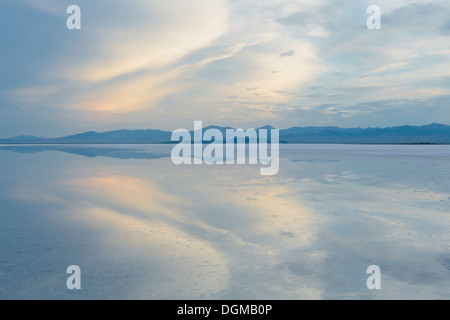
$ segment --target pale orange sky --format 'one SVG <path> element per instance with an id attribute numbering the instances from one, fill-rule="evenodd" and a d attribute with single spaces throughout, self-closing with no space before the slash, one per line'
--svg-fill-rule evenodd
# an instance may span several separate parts
<path id="1" fill-rule="evenodd" d="M 56 0 L 4 0 L 0 7 L 6 18 L 0 20 L 4 35 L 1 47 L 3 54 L 0 98 L 2 123 L 0 135 L 6 137 L 21 134 L 50 135 L 55 136 L 90 130 L 153 128 L 170 130 L 191 125 L 194 120 L 201 120 L 207 125 L 237 125 L 243 127 L 255 127 L 270 124 L 279 128 L 314 125 L 335 125 L 347 127 L 387 126 L 409 124 L 450 123 L 450 116 L 446 109 L 450 100 L 450 26 L 447 19 L 450 13 L 450 2 L 442 0 L 375 1 L 382 9 L 382 29 L 371 31 L 366 28 L 367 8 L 373 1 L 355 1 L 258 0 L 186 0 L 76 1 L 81 10 L 81 30 L 66 29 L 67 7 L 73 2 Z"/>

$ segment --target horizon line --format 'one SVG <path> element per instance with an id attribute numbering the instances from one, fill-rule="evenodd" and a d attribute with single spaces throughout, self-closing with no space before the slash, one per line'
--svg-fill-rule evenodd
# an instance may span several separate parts
<path id="1" fill-rule="evenodd" d="M 434 122 L 429 124 L 419 125 L 411 125 L 407 124 L 394 126 L 380 127 L 379 126 L 373 127 L 343 127 L 330 125 L 318 126 L 309 125 L 307 126 L 294 126 L 282 129 L 275 127 L 271 125 L 264 125 L 260 127 L 255 128 L 242 129 L 244 130 L 252 129 L 257 130 L 261 129 L 265 127 L 270 127 L 274 129 L 283 130 L 288 130 L 294 128 L 328 128 L 351 129 L 384 129 L 406 127 L 422 127 L 434 125 L 449 126 L 449 125 L 441 123 Z M 69 137 L 75 135 L 89 133 L 105 133 L 119 131 L 144 131 L 151 130 L 165 132 L 172 132 L 175 130 L 154 129 L 150 128 L 142 129 L 129 129 L 121 128 L 119 129 L 103 131 L 96 131 L 92 130 L 81 132 L 71 134 L 63 136 L 59 136 L 56 138 L 49 138 L 32 134 L 28 135 L 24 134 L 7 138 L 0 138 L 0 140 L 7 140 L 22 137 L 33 137 L 45 139 L 53 139 Z M 224 128 L 229 128 L 237 130 L 242 128 L 237 127 L 237 128 L 230 126 L 209 125 L 201 128 L 206 129 L 211 127 Z M 191 130 L 185 129 L 189 131 L 194 131 L 194 129 Z"/>

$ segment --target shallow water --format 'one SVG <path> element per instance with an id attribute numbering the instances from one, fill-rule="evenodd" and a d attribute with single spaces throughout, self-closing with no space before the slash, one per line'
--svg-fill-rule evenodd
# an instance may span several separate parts
<path id="1" fill-rule="evenodd" d="M 260 176 L 260 165 L 173 165 L 170 158 L 171 145 L 115 145 L 67 146 L 0 146 L 0 299 L 450 299 L 450 146 L 280 145 L 280 172 L 274 176 Z M 71 265 L 80 265 L 82 290 L 68 290 L 66 268 Z M 366 268 L 377 264 L 381 270 L 381 290 L 368 290 Z"/>

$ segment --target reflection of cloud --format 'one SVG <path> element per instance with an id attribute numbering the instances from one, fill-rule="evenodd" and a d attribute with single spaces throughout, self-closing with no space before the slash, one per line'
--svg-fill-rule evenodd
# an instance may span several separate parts
<path id="1" fill-rule="evenodd" d="M 144 273 L 140 288 L 134 288 L 135 291 L 152 292 L 151 297 L 170 298 L 191 298 L 209 294 L 214 294 L 225 289 L 229 275 L 226 257 L 208 242 L 180 230 L 174 225 L 152 219 L 140 218 L 130 215 L 129 211 L 122 213 L 103 207 L 88 206 L 77 210 L 76 219 L 81 220 L 97 233 L 101 240 L 102 250 L 110 252 L 110 258 L 121 261 L 133 260 L 140 261 L 144 260 L 150 263 L 147 277 Z M 133 197 L 128 204 L 133 205 Z M 148 278 L 148 283 L 144 280 Z"/>
<path id="2" fill-rule="evenodd" d="M 314 229 L 317 222 L 311 211 L 303 207 L 294 197 L 289 195 L 286 187 L 272 184 L 270 178 L 264 181 L 254 180 L 253 169 L 233 167 L 236 171 L 224 167 L 213 169 L 208 176 L 195 175 L 196 183 L 184 188 L 193 168 L 185 167 L 181 176 L 173 174 L 165 187 L 159 182 L 127 175 L 106 173 L 95 176 L 87 176 L 66 180 L 63 185 L 70 196 L 76 198 L 78 205 L 70 211 L 75 212 L 74 219 L 81 221 L 97 232 L 102 239 L 102 246 L 118 250 L 114 255 L 121 259 L 133 259 L 149 251 L 157 261 L 170 261 L 175 265 L 154 271 L 163 277 L 177 278 L 180 287 L 190 287 L 181 280 L 186 277 L 215 292 L 226 289 L 225 297 L 236 297 L 237 292 L 250 289 L 248 282 L 242 283 L 243 272 L 259 277 L 268 272 L 278 264 L 277 259 L 285 250 L 306 246 L 314 237 Z M 254 297 L 269 298 L 263 292 L 279 291 L 282 296 L 289 297 L 283 290 L 286 284 L 282 274 L 274 273 L 273 278 L 279 285 L 270 284 L 271 288 L 262 289 L 267 285 L 256 279 L 252 286 L 261 288 L 261 292 L 254 291 Z M 295 288 L 297 294 L 304 297 L 319 297 L 319 293 L 311 289 Z M 171 275 L 181 267 L 176 261 L 186 265 L 180 275 Z M 170 292 L 174 287 L 159 284 L 162 291 Z M 235 192 L 226 192 L 230 187 L 230 182 L 241 187 L 233 187 Z M 194 272 L 190 266 L 202 266 L 200 271 Z M 220 276 L 214 280 L 210 278 L 209 274 Z"/>
<path id="3" fill-rule="evenodd" d="M 448 296 L 448 232 L 450 221 L 447 217 L 449 194 L 445 177 L 450 157 L 447 146 L 337 146 L 307 145 L 300 149 L 296 146 L 285 146 L 286 156 L 300 161 L 283 161 L 279 175 L 272 177 L 260 177 L 258 166 L 174 166 L 165 159 L 147 161 L 56 157 L 50 153 L 25 155 L 9 153 L 0 157 L 2 164 L 9 168 L 2 177 L 2 211 L 16 224 L 2 223 L 0 236 L 9 241 L 14 250 L 6 252 L 16 258 L 31 254 L 27 261 L 35 259 L 45 272 L 49 271 L 48 261 L 64 264 L 75 259 L 86 271 L 86 283 L 98 290 L 93 294 L 145 298 L 305 299 L 310 298 L 442 298 Z M 365 285 L 367 265 L 378 264 L 382 271 L 382 290 L 377 292 L 368 291 Z M 37 288 L 45 288 L 40 294 L 49 294 L 40 277 Z M 39 253 L 52 250 L 42 258 Z"/>
<path id="4" fill-rule="evenodd" d="M 152 217 L 158 216 L 176 219 L 177 215 L 176 211 L 171 207 L 181 200 L 159 189 L 155 183 L 132 177 L 121 175 L 109 175 L 105 176 L 90 177 L 67 181 L 67 184 L 76 188 L 82 193 L 84 199 L 88 198 L 95 203 L 111 204 L 115 207 L 124 208 L 131 210 L 145 216 Z"/>
<path id="5" fill-rule="evenodd" d="M 226 234 L 230 238 L 244 246 L 263 246 L 267 252 L 276 253 L 281 247 L 296 246 L 307 243 L 313 236 L 313 224 L 314 220 L 311 212 L 306 208 L 302 208 L 294 198 L 284 196 L 288 191 L 287 187 L 267 184 L 253 184 L 252 180 L 242 179 L 246 183 L 241 187 L 234 187 L 232 193 L 228 192 L 229 186 L 225 185 L 221 187 L 210 185 L 210 181 L 201 179 L 193 189 L 198 191 L 197 186 L 202 188 L 201 194 L 205 197 L 204 204 L 221 210 L 221 206 L 227 207 L 230 202 L 240 212 L 245 212 L 243 224 L 209 225 L 193 212 L 188 215 L 181 213 L 181 208 L 190 209 L 194 205 L 190 199 L 196 199 L 196 194 L 189 192 L 181 193 L 179 189 L 172 190 L 173 194 L 165 192 L 154 182 L 124 175 L 107 175 L 70 180 L 65 183 L 85 200 L 98 206 L 117 208 L 144 219 L 159 220 L 171 224 L 185 225 L 185 229 L 195 225 L 211 232 L 218 232 Z M 288 233 L 292 235 L 289 240 L 280 236 Z"/>
<path id="6" fill-rule="evenodd" d="M 441 179 L 442 170 L 446 171 L 447 151 L 440 147 L 424 149 L 413 147 L 396 148 L 369 146 L 357 148 L 367 151 L 347 159 L 352 147 L 346 146 L 336 150 L 341 161 L 334 163 L 328 162 L 304 161 L 301 166 L 286 163 L 283 173 L 288 177 L 305 177 L 292 183 L 293 192 L 297 192 L 306 204 L 310 205 L 318 214 L 326 216 L 326 220 L 317 231 L 314 243 L 308 250 L 293 250 L 300 258 L 296 259 L 290 254 L 281 265 L 290 274 L 301 276 L 306 274 L 323 286 L 323 298 L 332 299 L 350 298 L 361 299 L 438 299 L 448 295 L 448 272 L 442 257 L 448 253 L 448 233 L 450 221 L 447 217 L 449 193 L 444 186 Z M 369 292 L 365 286 L 366 278 L 365 269 L 372 264 L 380 265 L 382 272 L 382 291 Z M 322 253 L 318 263 L 312 265 L 302 258 L 311 251 Z M 318 148 L 328 148 L 315 146 L 308 153 L 313 153 Z M 371 154 L 371 158 L 363 158 L 365 154 Z"/>

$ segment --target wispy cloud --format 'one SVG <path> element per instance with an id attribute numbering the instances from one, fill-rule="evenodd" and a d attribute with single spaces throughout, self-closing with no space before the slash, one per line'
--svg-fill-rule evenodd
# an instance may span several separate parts
<path id="1" fill-rule="evenodd" d="M 31 114 L 29 119 L 42 118 L 38 115 L 53 109 L 55 116 L 63 112 L 66 118 L 77 118 L 76 130 L 116 126 L 173 128 L 191 123 L 194 118 L 203 119 L 206 124 L 235 124 L 245 126 L 256 126 L 269 123 L 282 127 L 314 124 L 349 125 L 343 118 L 370 114 L 370 110 L 351 111 L 353 106 L 380 102 L 379 125 L 386 123 L 404 124 L 404 118 L 391 119 L 391 110 L 383 101 L 400 100 L 432 102 L 449 95 L 450 57 L 448 18 L 450 11 L 450 4 L 444 0 L 376 1 L 382 9 L 382 30 L 370 31 L 365 26 L 369 1 L 320 1 L 192 0 L 154 1 L 134 0 L 125 2 L 116 0 L 106 2 L 81 0 L 76 3 L 82 8 L 82 30 L 70 31 L 65 28 L 66 10 L 71 1 L 44 0 L 39 2 L 26 0 L 16 1 L 7 0 L 0 5 L 5 16 L 21 13 L 22 20 L 2 19 L 2 29 L 9 32 L 1 46 L 5 59 L 0 64 L 6 73 L 0 79 L 4 85 L 0 95 L 2 105 L 9 105 L 11 122 L 29 128 L 50 130 L 47 124 L 30 123 L 23 116 L 24 110 Z M 329 104 L 348 112 L 328 112 L 324 118 L 284 118 L 294 110 L 324 113 L 320 106 Z M 2 128 L 3 132 L 13 132 L 13 124 Z M 444 118 L 441 114 L 434 114 L 435 123 Z M 59 116 L 55 121 L 67 121 Z M 414 114 L 420 115 L 420 110 L 414 110 Z"/>

